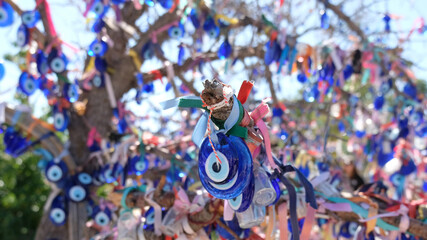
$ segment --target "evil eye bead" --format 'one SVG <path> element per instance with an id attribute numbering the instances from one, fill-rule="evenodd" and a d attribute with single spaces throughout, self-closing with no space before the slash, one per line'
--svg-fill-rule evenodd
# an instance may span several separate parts
<path id="1" fill-rule="evenodd" d="M 162 7 L 166 9 L 170 9 L 173 6 L 174 2 L 173 0 L 157 0 L 157 1 Z"/>
<path id="2" fill-rule="evenodd" d="M 103 211 L 99 211 L 95 216 L 94 219 L 96 224 L 102 227 L 107 226 L 110 222 L 110 218 L 107 213 Z"/>
<path id="3" fill-rule="evenodd" d="M 154 57 L 154 47 L 152 43 L 151 42 L 147 42 L 142 48 L 141 53 L 141 57 L 144 59 L 150 59 Z"/>
<path id="4" fill-rule="evenodd" d="M 103 16 L 107 11 L 109 7 L 108 5 L 104 5 L 103 1 L 101 0 L 96 0 L 93 5 L 91 9 L 91 10 L 97 17 L 101 17 L 102 18 Z"/>
<path id="5" fill-rule="evenodd" d="M 34 77 L 30 75 L 27 72 L 23 72 L 20 77 L 19 80 L 19 87 L 22 92 L 28 96 L 32 95 L 38 88 L 39 86 L 38 82 Z"/>
<path id="6" fill-rule="evenodd" d="M 230 149 L 230 144 L 224 144 L 224 146 L 221 145 L 215 146 L 217 155 L 221 163 L 220 163 L 216 157 L 215 152 L 211 151 L 207 157 L 205 153 L 201 151 L 202 159 L 201 162 L 199 159 L 199 168 L 208 181 L 215 183 L 225 183 L 236 176 L 236 173 L 238 169 L 238 157 L 234 149 Z M 209 143 L 208 149 L 212 148 Z"/>
<path id="7" fill-rule="evenodd" d="M 241 212 L 247 210 L 252 202 L 254 194 L 254 179 L 252 175 L 251 182 L 245 190 L 238 196 L 234 198 L 230 199 L 227 200 L 229 204 L 229 205 L 234 211 Z"/>
<path id="8" fill-rule="evenodd" d="M 36 23 L 39 21 L 40 17 L 40 15 L 38 11 L 26 11 L 21 14 L 22 22 L 26 27 L 31 28 L 35 27 Z"/>
<path id="9" fill-rule="evenodd" d="M 146 212 L 144 216 L 145 220 L 144 229 L 152 229 L 154 228 L 155 216 L 154 208 L 152 207 L 150 207 L 147 212 Z"/>
<path id="10" fill-rule="evenodd" d="M 56 182 L 60 180 L 62 178 L 63 174 L 63 173 L 60 167 L 56 165 L 54 165 L 47 169 L 46 174 L 47 179 L 52 182 Z"/>
<path id="11" fill-rule="evenodd" d="M 304 99 L 305 101 L 310 103 L 313 102 L 318 98 L 320 93 L 317 87 L 318 86 L 315 86 L 311 88 L 306 88 L 303 94 Z"/>
<path id="12" fill-rule="evenodd" d="M 104 56 L 104 55 L 108 49 L 108 44 L 105 42 L 101 40 L 96 39 L 90 44 L 88 52 L 89 57 L 90 56 Z"/>
<path id="13" fill-rule="evenodd" d="M 103 178 L 104 179 L 106 183 L 111 183 L 115 181 L 115 178 L 114 178 L 112 169 L 111 169 L 109 164 L 105 165 L 101 172 L 102 172 Z"/>
<path id="14" fill-rule="evenodd" d="M 203 28 L 210 38 L 217 38 L 220 32 L 220 28 L 216 25 L 214 19 L 212 17 L 208 17 L 205 21 Z"/>
<path id="15" fill-rule="evenodd" d="M 79 94 L 78 89 L 79 89 L 77 84 L 67 84 L 69 83 L 65 84 L 63 89 L 64 93 L 64 95 L 68 101 L 72 103 L 77 101 L 79 96 Z"/>
<path id="16" fill-rule="evenodd" d="M 42 50 L 38 50 L 35 57 L 36 58 L 37 68 L 38 72 L 42 75 L 44 75 L 48 73 L 49 67 L 48 63 L 47 58 Z"/>
<path id="17" fill-rule="evenodd" d="M 357 230 L 358 226 L 358 224 L 354 222 L 347 222 L 343 224 L 340 229 L 340 235 L 346 238 L 350 238 L 353 237 Z"/>
<path id="18" fill-rule="evenodd" d="M 92 26 L 91 31 L 97 33 L 99 33 L 105 25 L 105 22 L 101 19 L 103 18 L 98 18 L 94 23 Z"/>
<path id="19" fill-rule="evenodd" d="M 390 181 L 393 185 L 394 186 L 396 187 L 402 185 L 404 178 L 403 176 L 397 173 L 395 173 L 390 176 Z"/>
<path id="20" fill-rule="evenodd" d="M 179 22 L 178 26 L 173 26 L 169 28 L 168 33 L 171 38 L 175 39 L 179 39 L 184 36 L 185 31 L 184 26 L 180 23 Z"/>
<path id="21" fill-rule="evenodd" d="M 93 86 L 99 88 L 103 86 L 104 86 L 104 75 L 102 74 L 97 74 L 93 77 L 92 82 Z"/>
<path id="22" fill-rule="evenodd" d="M 66 70 L 66 69 L 68 62 L 67 58 L 66 57 L 63 53 L 61 54 L 60 55 L 56 49 L 53 49 L 49 55 L 48 59 L 49 63 L 49 66 L 52 71 L 56 73 L 61 73 Z"/>
<path id="23" fill-rule="evenodd" d="M 231 54 L 232 52 L 232 48 L 228 40 L 229 39 L 225 39 L 225 40 L 221 45 L 219 48 L 218 52 L 218 56 L 220 59 L 224 59 L 228 58 Z"/>
<path id="24" fill-rule="evenodd" d="M 86 189 L 79 185 L 75 185 L 71 187 L 70 187 L 67 193 L 67 194 L 69 198 L 70 199 L 75 202 L 81 202 L 85 199 L 87 194 Z"/>
<path id="25" fill-rule="evenodd" d="M 252 168 L 252 156 L 246 144 L 240 138 L 233 136 L 228 137 L 221 133 L 217 134 L 219 142 L 215 147 L 217 153 L 222 153 L 226 158 L 222 160 L 221 167 L 220 168 L 216 162 L 216 158 L 209 160 L 213 151 L 208 138 L 205 139 L 201 146 L 201 149 L 199 153 L 199 173 L 202 184 L 209 193 L 216 198 L 227 199 L 231 199 L 239 196 L 250 183 Z M 228 166 L 227 168 L 224 161 L 228 161 Z M 208 169 L 210 173 L 206 174 L 206 169 Z M 213 179 L 209 178 L 209 175 L 215 177 Z M 224 175 L 228 175 L 224 180 Z M 226 170 L 229 172 L 221 172 Z M 222 182 L 217 182 L 222 180 Z"/>
<path id="26" fill-rule="evenodd" d="M 145 173 L 148 168 L 148 164 L 149 166 L 147 159 L 143 158 L 142 160 L 140 156 L 136 156 L 132 158 L 130 162 L 132 171 L 134 173 L 137 175 L 141 175 L 141 174 Z"/>
<path id="27" fill-rule="evenodd" d="M 266 48 L 267 50 L 264 57 L 265 64 L 269 65 L 275 61 L 279 60 L 281 52 L 280 45 L 275 41 L 269 41 L 268 43 L 267 41 Z"/>
<path id="28" fill-rule="evenodd" d="M 64 109 L 61 111 L 57 110 L 54 108 L 53 114 L 54 122 L 54 126 L 57 131 L 63 131 L 67 128 L 69 121 L 68 115 Z"/>
<path id="29" fill-rule="evenodd" d="M 5 73 L 5 69 L 4 65 L 0 62 L 0 82 L 4 77 Z"/>
<path id="30" fill-rule="evenodd" d="M 29 32 L 28 28 L 24 25 L 22 25 L 18 28 L 17 35 L 17 44 L 19 47 L 23 47 L 28 44 L 29 40 Z"/>
<path id="31" fill-rule="evenodd" d="M 91 184 L 92 182 L 92 178 L 88 173 L 82 172 L 78 174 L 77 178 L 78 182 L 82 184 L 82 185 L 86 185 L 86 186 Z"/>
<path id="32" fill-rule="evenodd" d="M 66 220 L 66 214 L 64 210 L 65 209 L 59 208 L 52 208 L 50 211 L 49 216 L 51 220 L 54 224 L 59 226 L 64 224 Z"/>
<path id="33" fill-rule="evenodd" d="M 13 13 L 14 13 L 13 9 L 10 4 L 6 3 L 8 2 L 3 1 L 1 5 L 0 3 L 0 27 L 4 27 L 9 26 L 13 23 L 14 17 Z"/>

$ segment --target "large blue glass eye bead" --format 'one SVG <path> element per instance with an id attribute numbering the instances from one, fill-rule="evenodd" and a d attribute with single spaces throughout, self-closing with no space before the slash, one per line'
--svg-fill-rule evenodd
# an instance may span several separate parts
<path id="1" fill-rule="evenodd" d="M 52 182 L 57 183 L 65 179 L 67 175 L 68 169 L 66 165 L 63 161 L 59 161 L 57 164 L 54 160 L 52 160 L 48 162 L 45 169 L 45 175 L 48 181 Z"/>
<path id="2" fill-rule="evenodd" d="M 12 6 L 6 2 L 3 1 L 1 5 L 0 6 L 0 27 L 4 27 L 8 26 L 12 24 L 14 19 L 14 12 Z"/>
<path id="3" fill-rule="evenodd" d="M 205 139 L 201 146 L 199 153 L 199 174 L 202 184 L 209 193 L 216 198 L 227 199 L 231 199 L 240 195 L 246 187 L 250 184 L 250 180 L 252 176 L 252 156 L 245 142 L 241 138 L 233 136 L 227 137 L 222 133 L 218 133 L 217 135 L 219 142 L 215 147 L 217 153 L 222 163 L 217 162 L 216 157 L 208 138 Z M 237 170 L 233 169 L 237 166 Z"/>
<path id="4" fill-rule="evenodd" d="M 93 216 L 94 221 L 97 225 L 102 227 L 106 226 L 110 223 L 112 214 L 110 209 L 106 207 L 104 210 L 100 210 L 102 209 L 98 206 L 95 206 L 93 210 Z"/>
<path id="5" fill-rule="evenodd" d="M 254 179 L 253 173 L 251 177 L 250 183 L 239 196 L 235 197 L 236 198 L 225 200 L 228 201 L 229 205 L 233 210 L 238 212 L 242 212 L 248 209 L 253 200 L 254 192 L 255 188 Z"/>
<path id="6" fill-rule="evenodd" d="M 67 217 L 67 213 L 66 206 L 65 197 L 61 195 L 57 195 L 52 202 L 49 214 L 49 217 L 53 224 L 60 226 L 65 224 Z"/>

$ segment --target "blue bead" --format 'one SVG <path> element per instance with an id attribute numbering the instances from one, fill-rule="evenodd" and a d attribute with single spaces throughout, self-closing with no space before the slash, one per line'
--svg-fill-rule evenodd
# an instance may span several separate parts
<path id="1" fill-rule="evenodd" d="M 225 40 L 221 45 L 219 48 L 218 52 L 218 56 L 220 59 L 224 59 L 228 58 L 231 54 L 232 52 L 232 48 L 228 40 L 229 39 L 225 39 Z"/>
<path id="2" fill-rule="evenodd" d="M 11 5 L 4 1 L 3 1 L 1 5 L 0 6 L 0 27 L 4 27 L 12 25 L 12 24 L 14 20 L 14 13 L 13 9 Z"/>

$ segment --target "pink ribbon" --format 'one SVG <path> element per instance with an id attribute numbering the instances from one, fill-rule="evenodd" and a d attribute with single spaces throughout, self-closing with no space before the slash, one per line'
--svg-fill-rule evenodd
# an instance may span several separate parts
<path id="1" fill-rule="evenodd" d="M 173 206 L 175 210 L 179 213 L 179 217 L 181 217 L 188 214 L 193 214 L 199 212 L 204 208 L 205 204 L 203 197 L 200 195 L 196 195 L 192 202 L 190 202 L 190 201 L 187 194 L 186 193 L 183 189 L 180 189 L 177 194 L 177 198 L 178 197 L 175 201 Z"/>
<path id="2" fill-rule="evenodd" d="M 45 6 L 46 17 L 47 19 L 50 35 L 53 37 L 56 37 L 57 35 L 55 28 L 52 21 L 50 10 L 49 4 L 48 4 L 47 0 L 37 0 L 36 4 L 36 8 L 43 2 Z"/>
<path id="3" fill-rule="evenodd" d="M 138 10 L 142 9 L 142 6 L 139 0 L 133 0 L 134 6 L 136 10 Z"/>
<path id="4" fill-rule="evenodd" d="M 271 167 L 275 169 L 278 168 L 278 167 L 274 161 L 272 155 L 270 138 L 268 129 L 266 125 L 262 119 L 269 111 L 269 108 L 267 104 L 263 101 L 251 114 L 250 112 L 250 116 L 254 121 L 254 122 L 258 127 L 259 128 L 264 139 L 265 146 L 266 148 L 266 152 L 269 163 Z"/>
<path id="5" fill-rule="evenodd" d="M 95 141 L 99 143 L 101 141 L 101 137 L 96 128 L 97 127 L 92 127 L 88 134 L 87 145 L 89 147 L 93 145 Z"/>
<path id="6" fill-rule="evenodd" d="M 310 239 L 310 235 L 315 218 L 315 214 L 316 210 L 313 208 L 307 203 L 306 202 L 307 207 L 307 211 L 300 237 L 300 239 Z"/>
<path id="7" fill-rule="evenodd" d="M 156 30 L 152 31 L 152 33 L 150 35 L 151 38 L 153 43 L 157 43 L 157 35 L 164 31 L 165 31 L 171 27 L 172 26 L 178 26 L 179 22 L 178 21 L 174 21 L 174 22 L 167 24 Z"/>
<path id="8" fill-rule="evenodd" d="M 89 0 L 86 5 L 86 9 L 84 13 L 83 14 L 84 17 L 87 17 L 88 12 L 89 12 L 93 5 L 95 1 L 96 0 Z"/>
<path id="9" fill-rule="evenodd" d="M 279 205 L 278 210 L 279 224 L 280 236 L 280 240 L 288 240 L 288 215 L 287 204 L 286 202 Z"/>

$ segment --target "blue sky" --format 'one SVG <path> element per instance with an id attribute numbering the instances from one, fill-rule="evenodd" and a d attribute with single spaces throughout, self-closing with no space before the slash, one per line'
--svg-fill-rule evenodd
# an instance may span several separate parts
<path id="1" fill-rule="evenodd" d="M 85 18 L 81 14 L 84 10 L 83 1 L 71 1 L 73 4 L 63 0 L 50 0 L 51 9 L 53 21 L 61 39 L 78 47 L 85 48 L 94 39 L 95 35 L 89 31 Z M 402 31 L 406 34 L 411 28 L 415 19 L 421 16 L 427 18 L 427 14 L 422 10 L 427 9 L 427 1 L 423 0 L 390 0 L 387 5 L 385 2 L 373 5 L 370 9 L 371 12 L 376 14 L 370 15 L 373 19 L 360 19 L 373 22 L 366 31 L 376 31 L 384 29 L 384 25 L 381 19 L 382 15 L 388 7 L 389 12 L 402 17 L 399 21 L 391 21 L 392 30 Z M 422 35 L 415 31 L 410 42 L 404 44 L 404 57 L 411 60 L 417 64 L 421 68 L 413 68 L 417 77 L 423 79 L 427 80 L 427 40 L 426 33 Z M 4 78 L 0 83 L 0 102 L 13 102 L 13 98 L 20 73 L 16 64 L 5 61 L 6 74 Z M 16 40 L 16 32 L 21 20 L 16 16 L 13 26 L 4 28 L 0 28 L 1 43 L 0 48 L 0 62 L 5 54 L 16 54 L 19 50 L 10 44 Z M 275 76 L 275 82 L 280 81 L 282 89 L 287 89 L 288 91 L 278 93 L 279 97 L 296 97 L 297 91 L 301 86 L 294 77 Z M 69 69 L 82 68 L 82 62 L 85 56 L 84 52 L 75 54 L 64 46 L 65 54 L 70 57 L 71 62 Z M 314 33 L 305 35 L 300 41 L 314 45 L 319 43 L 319 37 L 325 39 L 324 33 L 318 31 Z M 39 91 L 30 98 L 30 103 L 39 106 L 47 106 L 47 102 L 42 93 Z M 151 98 L 151 102 L 156 102 L 160 99 L 170 98 L 175 97 L 169 92 L 166 96 L 161 94 L 163 87 L 160 82 L 156 82 L 157 95 Z M 19 6 L 24 10 L 30 10 L 35 8 L 34 1 L 19 1 Z M 357 0 L 350 1 L 350 3 L 344 11 L 349 13 L 354 12 L 361 1 Z M 305 5 L 306 1 L 302 0 L 299 8 L 293 8 L 293 14 L 303 14 L 307 9 Z M 143 70 L 155 69 L 159 67 L 159 63 L 150 63 L 144 64 Z M 396 44 L 396 39 L 393 37 L 386 37 L 382 40 L 392 46 Z M 260 93 L 268 92 L 268 87 L 265 85 L 259 85 L 258 89 Z M 143 106 L 132 106 L 136 108 L 145 109 L 151 104 L 145 102 Z M 319 21 L 318 14 L 311 16 L 311 22 Z M 36 116 L 43 112 L 43 108 L 37 107 L 35 113 Z M 225 76 L 232 78 L 239 78 L 239 75 L 231 75 L 229 74 Z M 238 90 L 241 81 L 235 86 Z M 37 26 L 42 29 L 40 21 Z M 173 42 L 168 46 L 172 46 L 177 43 Z M 201 87 L 201 83 L 198 83 L 198 87 Z M 334 14 L 329 13 L 330 16 Z"/>

